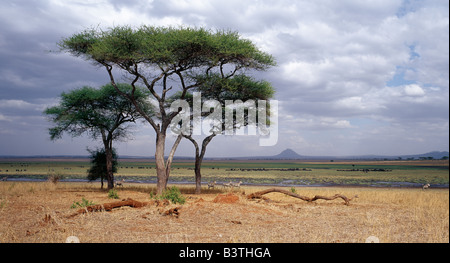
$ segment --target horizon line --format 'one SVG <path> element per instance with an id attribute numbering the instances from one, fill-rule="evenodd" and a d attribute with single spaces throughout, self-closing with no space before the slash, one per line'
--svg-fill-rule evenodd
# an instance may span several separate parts
<path id="1" fill-rule="evenodd" d="M 353 159 L 364 158 L 370 158 L 374 159 L 381 158 L 397 158 L 401 157 L 403 158 L 415 156 L 426 157 L 430 157 L 426 154 L 435 153 L 450 153 L 447 151 L 432 151 L 424 153 L 416 154 L 385 155 L 383 154 L 371 154 L 349 155 L 301 155 L 292 150 L 297 156 L 291 157 L 288 156 L 284 158 L 279 156 L 287 149 L 279 153 L 279 154 L 267 156 L 241 156 L 213 157 L 206 157 L 203 159 L 269 159 L 273 158 L 282 159 L 304 159 L 302 158 L 311 159 L 318 158 L 318 159 L 341 158 L 349 158 Z M 66 158 L 90 158 L 89 155 L 69 154 L 58 154 L 54 155 L 44 154 L 38 155 L 0 155 L 0 158 Z M 117 159 L 155 159 L 155 156 L 128 155 L 119 155 Z M 195 156 L 176 156 L 175 154 L 174 159 L 195 159 Z"/>

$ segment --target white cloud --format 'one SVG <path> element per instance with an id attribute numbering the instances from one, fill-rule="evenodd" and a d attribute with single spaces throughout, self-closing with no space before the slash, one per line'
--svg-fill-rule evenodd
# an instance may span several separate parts
<path id="1" fill-rule="evenodd" d="M 326 130 L 335 129 L 344 129 L 353 128 L 349 120 L 346 120 L 332 117 L 310 116 L 304 114 L 300 115 L 282 115 L 282 120 L 279 121 L 283 126 L 281 127 L 282 131 L 287 133 L 294 134 L 298 133 L 300 131 L 309 130 L 313 130 L 328 129 Z"/>
<path id="2" fill-rule="evenodd" d="M 10 119 L 4 115 L 0 113 L 0 121 L 10 121 Z"/>
<path id="3" fill-rule="evenodd" d="M 407 96 L 421 96 L 425 95 L 425 92 L 419 85 L 413 84 L 409 85 L 407 85 L 404 87 L 404 91 Z"/>
<path id="4" fill-rule="evenodd" d="M 11 110 L 15 111 L 19 110 L 28 111 L 33 111 L 42 112 L 48 104 L 48 100 L 41 100 L 40 99 L 41 103 L 32 103 L 22 100 L 18 99 L 14 99 L 6 100 L 2 99 L 1 101 L 0 99 L 0 109 L 7 110 Z"/>
<path id="5" fill-rule="evenodd" d="M 362 97 L 358 96 L 353 96 L 355 97 L 347 97 L 336 101 L 335 106 L 337 108 L 342 108 L 340 109 L 347 108 L 352 109 L 355 111 L 366 111 L 370 107 L 368 106 L 373 106 L 375 105 L 370 105 L 364 101 Z M 373 110 L 374 109 L 369 109 L 369 110 Z"/>
<path id="6" fill-rule="evenodd" d="M 32 104 L 22 100 L 0 100 L 0 108 L 5 108 L 22 109 L 26 109 L 35 108 L 35 105 Z"/>
<path id="7" fill-rule="evenodd" d="M 5 70 L 1 72 L 0 73 L 0 81 L 13 84 L 14 85 L 25 87 L 29 87 L 33 86 L 34 82 L 32 79 L 26 79 L 26 76 L 20 75 L 19 72 L 15 72 L 11 70 Z"/>

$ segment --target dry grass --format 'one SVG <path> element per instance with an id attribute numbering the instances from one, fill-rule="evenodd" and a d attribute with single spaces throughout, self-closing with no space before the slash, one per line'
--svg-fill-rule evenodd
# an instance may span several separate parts
<path id="1" fill-rule="evenodd" d="M 356 194 L 360 197 L 352 202 L 350 206 L 344 206 L 342 200 L 306 202 L 277 193 L 273 193 L 266 195 L 275 202 L 253 201 L 247 200 L 242 192 L 247 194 L 264 189 L 261 187 L 245 187 L 233 193 L 239 196 L 239 201 L 231 204 L 216 203 L 212 202 L 219 192 L 218 190 L 205 191 L 203 195 L 193 195 L 193 186 L 179 186 L 187 199 L 180 211 L 180 217 L 163 216 L 160 212 L 178 205 L 173 205 L 163 208 L 152 206 L 137 208 L 126 207 L 115 209 L 111 212 L 96 212 L 68 218 L 75 211 L 69 207 L 83 198 L 98 204 L 112 202 L 105 191 L 101 191 L 98 184 L 80 183 L 53 183 L 0 182 L 0 243 L 17 242 L 64 242 L 68 236 L 77 236 L 83 242 L 259 242 L 364 242 L 368 236 L 376 236 L 383 242 L 449 242 L 449 189 L 430 189 L 426 192 L 419 189 L 343 188 L 296 188 L 299 194 L 309 196 L 342 194 L 350 197 Z M 141 201 L 149 201 L 149 192 L 154 189 L 154 185 L 127 185 L 118 191 L 120 198 L 131 198 Z"/>

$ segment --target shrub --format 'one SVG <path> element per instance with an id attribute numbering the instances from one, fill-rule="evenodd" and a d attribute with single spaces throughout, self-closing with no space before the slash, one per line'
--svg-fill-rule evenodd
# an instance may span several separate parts
<path id="1" fill-rule="evenodd" d="M 110 191 L 109 189 L 108 196 L 109 198 L 114 199 L 119 199 L 119 197 L 117 191 L 115 189 L 111 189 Z"/>
<path id="2" fill-rule="evenodd" d="M 58 183 L 61 178 L 62 180 L 62 175 L 53 173 L 49 174 L 48 175 L 47 181 L 48 179 L 48 181 L 53 183 L 56 184 Z"/>
<path id="3" fill-rule="evenodd" d="M 75 202 L 75 200 L 71 207 L 72 208 L 80 208 L 89 206 L 94 205 L 96 205 L 93 202 L 88 200 L 83 197 L 81 202 Z"/>
<path id="4" fill-rule="evenodd" d="M 173 186 L 174 187 L 168 188 L 164 191 L 160 197 L 160 199 L 166 199 L 170 201 L 174 204 L 178 203 L 180 204 L 184 204 L 186 200 L 184 196 L 182 195 L 180 191 L 177 187 Z"/>
<path id="5" fill-rule="evenodd" d="M 106 161 L 106 153 L 104 149 L 91 150 L 87 149 L 91 155 L 90 157 L 91 159 L 90 164 L 91 162 L 91 166 L 90 169 L 86 172 L 88 172 L 88 176 L 87 177 L 89 181 L 94 181 L 98 179 L 99 177 L 101 180 L 101 187 L 103 190 L 103 180 L 106 179 L 107 172 Z M 117 155 L 115 151 L 115 149 L 114 148 L 112 152 L 113 156 L 112 165 L 112 169 L 113 173 L 117 173 Z"/>

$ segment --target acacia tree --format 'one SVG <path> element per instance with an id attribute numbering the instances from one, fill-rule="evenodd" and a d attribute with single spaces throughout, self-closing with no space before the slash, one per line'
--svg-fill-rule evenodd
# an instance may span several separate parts
<path id="1" fill-rule="evenodd" d="M 73 90 L 67 93 L 62 93 L 59 105 L 53 107 L 47 108 L 44 112 L 55 125 L 55 126 L 49 129 L 51 140 L 60 139 L 65 132 L 74 137 L 87 133 L 95 140 L 101 137 L 106 157 L 106 176 L 108 183 L 108 189 L 114 188 L 113 164 L 113 141 L 118 140 L 126 140 L 129 136 L 129 123 L 135 123 L 135 121 L 143 117 L 128 100 L 118 94 L 115 88 L 110 83 L 98 89 L 87 87 Z M 142 111 L 151 114 L 151 106 L 146 100 L 147 96 L 146 91 L 140 88 L 133 88 L 127 84 L 117 84 L 116 86 L 122 93 L 127 94 L 133 90 L 135 101 L 139 106 Z"/>
<path id="2" fill-rule="evenodd" d="M 260 124 L 264 125 L 268 123 L 268 119 L 264 119 L 264 123 L 260 123 L 256 121 L 259 111 L 256 110 L 256 103 L 269 100 L 274 94 L 274 90 L 269 82 L 261 80 L 256 80 L 249 76 L 242 74 L 236 75 L 229 78 L 225 78 L 218 74 L 209 76 L 200 86 L 193 89 L 201 95 L 200 99 L 206 103 L 202 106 L 200 118 L 204 120 L 209 118 L 214 121 L 210 125 L 209 130 L 202 139 L 198 142 L 193 135 L 193 126 L 197 125 L 193 111 L 189 113 L 189 133 L 182 133 L 182 120 L 171 129 L 180 134 L 194 144 L 195 150 L 195 179 L 196 185 L 195 194 L 201 194 L 201 168 L 207 147 L 214 137 L 229 133 L 234 134 L 237 130 L 249 125 L 254 125 L 254 129 Z M 194 95 L 189 94 L 186 99 L 189 104 L 190 108 L 194 108 Z M 214 118 L 210 118 L 210 114 L 221 119 L 215 122 Z M 171 98 L 175 101 L 179 95 L 178 93 Z M 215 103 L 212 105 L 206 105 L 211 101 Z M 270 109 L 264 105 L 266 108 L 265 114 Z M 229 123 L 223 120 L 229 118 Z M 230 104 L 234 107 L 227 109 Z M 217 112 L 211 114 L 211 110 Z"/>
<path id="3" fill-rule="evenodd" d="M 229 78 L 242 71 L 251 69 L 256 70 L 264 70 L 275 63 L 271 55 L 261 51 L 250 41 L 241 38 L 237 32 L 223 31 L 212 31 L 201 28 L 183 28 L 142 26 L 136 29 L 126 26 L 117 26 L 107 30 L 89 29 L 62 40 L 59 44 L 61 50 L 69 52 L 74 56 L 78 56 L 105 68 L 113 86 L 117 87 L 116 82 L 117 74 L 127 73 L 134 91 L 126 95 L 117 88 L 117 92 L 130 100 L 155 131 L 156 137 L 155 158 L 157 177 L 157 194 L 161 194 L 166 187 L 174 153 L 181 139 L 179 135 L 172 148 L 169 157 L 165 159 L 166 138 L 168 126 L 179 111 L 168 111 L 167 98 L 168 92 L 174 88 L 178 89 L 181 93 L 180 99 L 184 99 L 188 91 L 203 84 L 205 79 L 212 74 L 219 74 L 223 78 Z M 156 101 L 158 110 L 153 116 L 147 115 L 136 102 L 134 88 L 137 83 L 142 83 L 149 91 L 151 95 Z"/>

